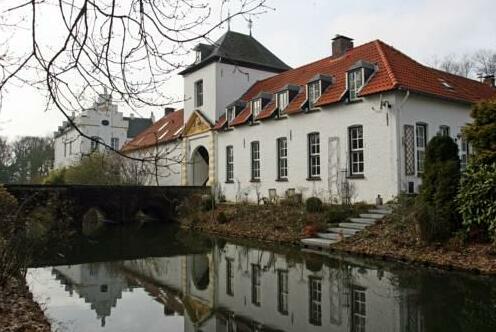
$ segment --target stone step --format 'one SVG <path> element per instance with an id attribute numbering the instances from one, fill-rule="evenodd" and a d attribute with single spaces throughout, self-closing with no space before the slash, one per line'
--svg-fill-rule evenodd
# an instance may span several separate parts
<path id="1" fill-rule="evenodd" d="M 339 227 L 353 229 L 361 230 L 370 225 L 364 224 L 354 223 L 350 222 L 346 222 L 344 223 L 339 223 Z"/>
<path id="2" fill-rule="evenodd" d="M 390 209 L 370 209 L 369 208 L 368 213 L 376 214 L 380 214 L 387 215 L 392 213 L 392 210 Z"/>
<path id="3" fill-rule="evenodd" d="M 360 218 L 365 218 L 378 220 L 382 219 L 385 215 L 384 214 L 372 213 L 364 213 L 359 215 Z"/>
<path id="4" fill-rule="evenodd" d="M 344 232 L 341 236 L 341 234 L 332 232 L 333 233 L 317 233 L 318 237 L 320 238 L 334 240 L 340 241 L 343 238 L 349 237 L 352 235 L 350 234 L 344 234 Z"/>
<path id="5" fill-rule="evenodd" d="M 302 239 L 301 242 L 304 246 L 309 247 L 325 249 L 323 248 L 329 248 L 329 246 L 339 241 L 334 240 L 318 238 L 305 238 L 307 239 Z"/>
<path id="6" fill-rule="evenodd" d="M 374 224 L 376 221 L 375 219 L 365 218 L 350 218 L 349 221 L 356 223 L 370 225 Z"/>
<path id="7" fill-rule="evenodd" d="M 333 228 L 328 228 L 327 231 L 333 233 L 341 233 L 344 235 L 349 235 L 351 236 L 360 231 L 361 230 L 355 229 L 346 228 L 336 227 L 331 227 Z"/>

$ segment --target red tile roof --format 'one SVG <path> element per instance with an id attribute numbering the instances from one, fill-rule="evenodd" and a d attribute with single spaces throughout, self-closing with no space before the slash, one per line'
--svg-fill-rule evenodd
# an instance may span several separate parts
<path id="1" fill-rule="evenodd" d="M 176 139 L 181 136 L 184 124 L 184 113 L 182 108 L 166 115 L 157 121 L 151 126 L 139 134 L 134 138 L 123 146 L 122 152 L 129 152 L 168 142 Z"/>
<path id="2" fill-rule="evenodd" d="M 338 58 L 328 57 L 257 82 L 240 98 L 244 101 L 248 101 L 254 98 L 262 92 L 274 94 L 282 90 L 285 85 L 290 84 L 300 86 L 300 91 L 292 100 L 284 111 L 288 114 L 300 113 L 302 104 L 306 101 L 306 91 L 305 86 L 312 77 L 318 74 L 327 75 L 333 77 L 333 82 L 323 93 L 314 106 L 323 106 L 341 101 L 346 92 L 346 73 L 352 65 L 361 60 L 374 64 L 377 69 L 360 91 L 359 96 L 365 96 L 397 89 L 402 89 L 457 101 L 470 103 L 489 98 L 496 95 L 496 90 L 480 82 L 444 72 L 422 65 L 401 52 L 379 40 L 376 40 L 351 49 Z M 240 125 L 247 122 L 252 114 L 248 105 L 233 121 L 231 125 Z M 260 114 L 258 119 L 268 119 L 276 107 L 269 104 Z"/>

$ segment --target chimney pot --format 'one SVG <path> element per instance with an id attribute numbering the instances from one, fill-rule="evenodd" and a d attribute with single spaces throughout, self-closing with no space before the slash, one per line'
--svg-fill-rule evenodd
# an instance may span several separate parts
<path id="1" fill-rule="evenodd" d="M 166 116 L 173 112 L 174 112 L 175 109 L 171 107 L 165 107 L 164 110 L 164 116 Z"/>
<path id="2" fill-rule="evenodd" d="M 341 35 L 337 34 L 332 40 L 332 56 L 334 57 L 338 57 L 342 56 L 345 52 L 354 47 L 353 40 L 354 39 Z"/>
<path id="3" fill-rule="evenodd" d="M 495 76 L 493 75 L 488 75 L 484 76 L 482 81 L 483 83 L 488 85 L 494 88 L 495 86 L 496 88 Z"/>

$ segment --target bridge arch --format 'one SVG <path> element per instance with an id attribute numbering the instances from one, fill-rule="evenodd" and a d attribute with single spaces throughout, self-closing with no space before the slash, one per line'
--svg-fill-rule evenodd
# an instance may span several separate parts
<path id="1" fill-rule="evenodd" d="M 204 145 L 200 145 L 192 151 L 191 156 L 188 163 L 188 185 L 197 186 L 206 186 L 209 180 L 209 162 L 210 158 L 208 149 L 203 146 Z"/>

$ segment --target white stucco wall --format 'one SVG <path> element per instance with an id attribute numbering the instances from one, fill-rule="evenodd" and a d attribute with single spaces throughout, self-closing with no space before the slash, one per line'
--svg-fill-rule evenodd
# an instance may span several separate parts
<path id="1" fill-rule="evenodd" d="M 102 141 L 109 145 L 111 144 L 111 138 L 119 138 L 119 150 L 127 139 L 128 121 L 124 120 L 123 114 L 117 111 L 117 105 L 111 105 L 109 112 L 104 110 L 89 109 L 82 112 L 74 120 L 77 126 L 85 135 L 99 137 Z M 73 128 L 68 128 L 66 131 L 55 138 L 55 154 L 54 167 L 59 168 L 69 166 L 79 161 L 83 155 L 88 154 L 91 149 L 91 141 L 83 137 Z M 106 120 L 110 123 L 106 126 L 102 125 L 102 120 Z M 64 155 L 64 144 L 67 144 L 66 152 Z M 98 149 L 103 150 L 102 145 Z M 72 145 L 72 154 L 71 152 L 70 145 Z"/>
<path id="2" fill-rule="evenodd" d="M 406 176 L 405 171 L 405 150 L 403 145 L 404 125 L 410 125 L 414 126 L 418 123 L 423 123 L 427 124 L 427 141 L 438 134 L 440 126 L 449 126 L 450 130 L 450 136 L 458 143 L 459 147 L 461 142 L 459 135 L 461 132 L 461 128 L 472 121 L 470 115 L 471 105 L 444 100 L 437 98 L 428 97 L 415 94 L 410 94 L 399 111 L 399 127 L 401 152 L 400 159 L 400 180 L 399 182 L 400 190 L 406 192 L 408 188 L 408 182 L 414 182 L 414 188 L 417 193 L 418 187 L 421 183 L 421 179 L 418 174 Z M 405 92 L 398 94 L 398 99 L 406 97 Z"/>
<path id="3" fill-rule="evenodd" d="M 155 147 L 150 147 L 129 152 L 128 155 L 135 158 L 147 160 L 145 162 L 129 160 L 127 169 L 132 170 L 137 170 L 142 173 L 138 174 L 139 182 L 145 185 L 157 185 L 157 179 L 160 186 L 176 186 L 181 185 L 181 167 L 184 162 L 183 145 L 181 140 L 175 140 L 168 143 L 159 145 Z M 159 157 L 155 164 L 155 157 Z"/>
<path id="4" fill-rule="evenodd" d="M 353 189 L 353 201 L 362 201 L 374 202 L 379 193 L 385 200 L 393 198 L 397 193 L 395 177 L 395 151 L 394 137 L 396 129 L 389 109 L 379 109 L 379 97 L 375 96 L 354 104 L 340 104 L 325 108 L 320 111 L 290 116 L 282 120 L 269 120 L 253 126 L 247 125 L 237 127 L 231 131 L 218 133 L 218 179 L 227 200 L 235 200 L 247 192 L 250 200 L 256 199 L 255 185 L 259 185 L 261 194 L 267 197 L 269 188 L 276 188 L 278 195 L 283 197 L 286 189 L 295 188 L 297 192 L 302 192 L 304 197 L 315 196 L 328 200 L 338 196 L 337 184 L 345 179 L 345 173 L 348 168 L 348 127 L 362 124 L 364 139 L 364 179 L 348 179 Z M 320 155 L 321 175 L 319 181 L 308 181 L 308 146 L 307 135 L 313 132 L 320 132 Z M 280 137 L 286 137 L 288 144 L 288 182 L 277 182 L 277 151 L 276 140 Z M 261 180 L 259 184 L 250 183 L 251 171 L 250 142 L 260 140 L 261 160 Z M 225 164 L 226 164 L 225 153 L 227 145 L 234 145 L 234 183 L 226 183 Z M 338 142 L 336 150 L 330 142 L 334 137 Z M 329 161 L 329 155 L 334 156 L 336 161 Z"/>
<path id="5" fill-rule="evenodd" d="M 212 124 L 223 114 L 226 106 L 237 99 L 253 84 L 257 81 L 274 75 L 274 73 L 248 68 L 219 63 L 212 63 L 192 73 L 184 75 L 184 110 L 185 122 L 189 119 L 194 110 L 199 110 L 206 116 Z M 203 79 L 203 104 L 200 108 L 195 106 L 195 82 Z"/>

